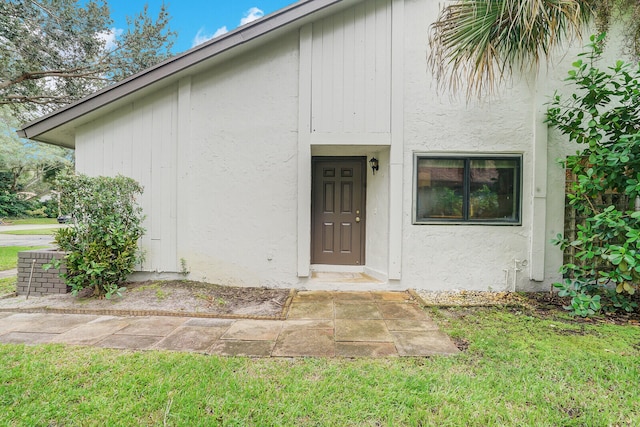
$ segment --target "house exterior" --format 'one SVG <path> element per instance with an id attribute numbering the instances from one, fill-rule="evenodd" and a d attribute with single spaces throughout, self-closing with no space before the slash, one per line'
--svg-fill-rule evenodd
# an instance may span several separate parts
<path id="1" fill-rule="evenodd" d="M 544 125 L 545 104 L 567 69 L 572 56 L 539 73 L 517 79 L 500 94 L 482 101 L 457 100 L 438 92 L 426 63 L 428 26 L 438 17 L 439 3 L 431 0 L 304 0 L 199 46 L 65 108 L 26 125 L 21 131 L 23 137 L 75 148 L 77 171 L 91 175 L 129 175 L 145 187 L 141 202 L 145 212 L 147 232 L 140 244 L 147 254 L 136 278 L 171 277 L 189 270 L 189 278 L 227 285 L 339 289 L 542 290 L 560 279 L 561 252 L 550 240 L 563 231 L 564 171 L 555 160 L 569 150 Z M 333 281 L 313 272 L 363 273 L 372 280 Z"/>

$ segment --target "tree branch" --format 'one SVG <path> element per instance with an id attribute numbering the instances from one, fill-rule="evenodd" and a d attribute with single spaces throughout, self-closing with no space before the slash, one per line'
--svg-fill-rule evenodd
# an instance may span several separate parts
<path id="1" fill-rule="evenodd" d="M 36 96 L 14 95 L 10 95 L 5 97 L 0 98 L 0 105 L 7 105 L 25 103 L 32 103 L 40 105 L 45 105 L 53 103 L 58 104 L 66 104 L 74 101 L 73 97 L 67 96 Z"/>
<path id="2" fill-rule="evenodd" d="M 95 75 L 105 71 L 102 68 L 98 69 L 93 69 L 89 67 L 82 67 L 68 70 L 57 70 L 39 71 L 23 73 L 23 74 L 13 79 L 5 81 L 0 83 L 0 90 L 27 80 L 36 80 L 48 77 L 69 78 L 84 78 L 96 80 L 108 81 L 109 79 Z"/>

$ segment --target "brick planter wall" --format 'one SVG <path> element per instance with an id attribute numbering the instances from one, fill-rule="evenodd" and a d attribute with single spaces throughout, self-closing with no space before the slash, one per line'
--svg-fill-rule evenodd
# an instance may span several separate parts
<path id="1" fill-rule="evenodd" d="M 26 295 L 28 289 L 30 275 L 31 279 L 30 295 L 39 296 L 46 294 L 60 294 L 67 293 L 69 290 L 67 286 L 59 276 L 60 271 L 65 272 L 66 270 L 63 264 L 59 269 L 50 268 L 49 270 L 43 270 L 43 265 L 48 264 L 53 258 L 60 259 L 64 257 L 65 253 L 60 251 L 42 249 L 40 250 L 23 251 L 18 253 L 18 269 L 17 292 L 20 295 Z M 32 263 L 33 265 L 33 273 L 31 277 Z"/>

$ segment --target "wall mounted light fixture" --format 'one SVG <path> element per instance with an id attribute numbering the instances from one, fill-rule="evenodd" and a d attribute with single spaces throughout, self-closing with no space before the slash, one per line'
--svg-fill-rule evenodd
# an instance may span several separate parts
<path id="1" fill-rule="evenodd" d="M 372 157 L 369 162 L 372 170 L 372 172 L 375 176 L 375 173 L 378 169 L 379 171 L 379 164 L 378 159 L 377 159 L 374 157 Z"/>

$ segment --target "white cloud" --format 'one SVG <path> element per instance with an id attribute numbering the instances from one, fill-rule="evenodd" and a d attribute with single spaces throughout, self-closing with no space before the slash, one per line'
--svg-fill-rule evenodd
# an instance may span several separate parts
<path id="1" fill-rule="evenodd" d="M 228 31 L 227 27 L 225 26 L 218 28 L 214 34 L 213 33 L 213 38 L 220 36 L 227 33 Z"/>
<path id="2" fill-rule="evenodd" d="M 125 31 L 122 29 L 112 28 L 108 31 L 99 33 L 96 35 L 105 42 L 105 50 L 111 50 L 116 47 L 115 42 L 116 38 L 121 35 Z"/>
<path id="3" fill-rule="evenodd" d="M 212 34 L 206 33 L 204 27 L 199 29 L 197 33 L 192 42 L 192 48 L 214 38 L 223 35 L 229 31 L 227 27 L 224 26 L 219 28 Z M 241 17 L 240 24 L 241 26 L 247 24 L 263 17 L 265 13 L 260 9 L 256 7 L 252 7 L 244 13 L 243 19 Z"/>
<path id="4" fill-rule="evenodd" d="M 191 47 L 194 47 L 214 38 L 222 35 L 228 32 L 226 25 L 217 29 L 213 34 L 206 34 L 204 28 L 199 29 L 197 33 L 192 42 Z"/>
<path id="5" fill-rule="evenodd" d="M 264 16 L 264 12 L 260 9 L 256 7 L 253 7 L 246 11 L 244 16 L 240 21 L 240 25 L 244 25 L 254 21 L 263 17 Z"/>
<path id="6" fill-rule="evenodd" d="M 205 34 L 204 29 L 205 28 L 200 28 L 194 38 L 192 42 L 192 47 L 194 47 L 207 41 L 211 39 L 214 36 Z"/>

